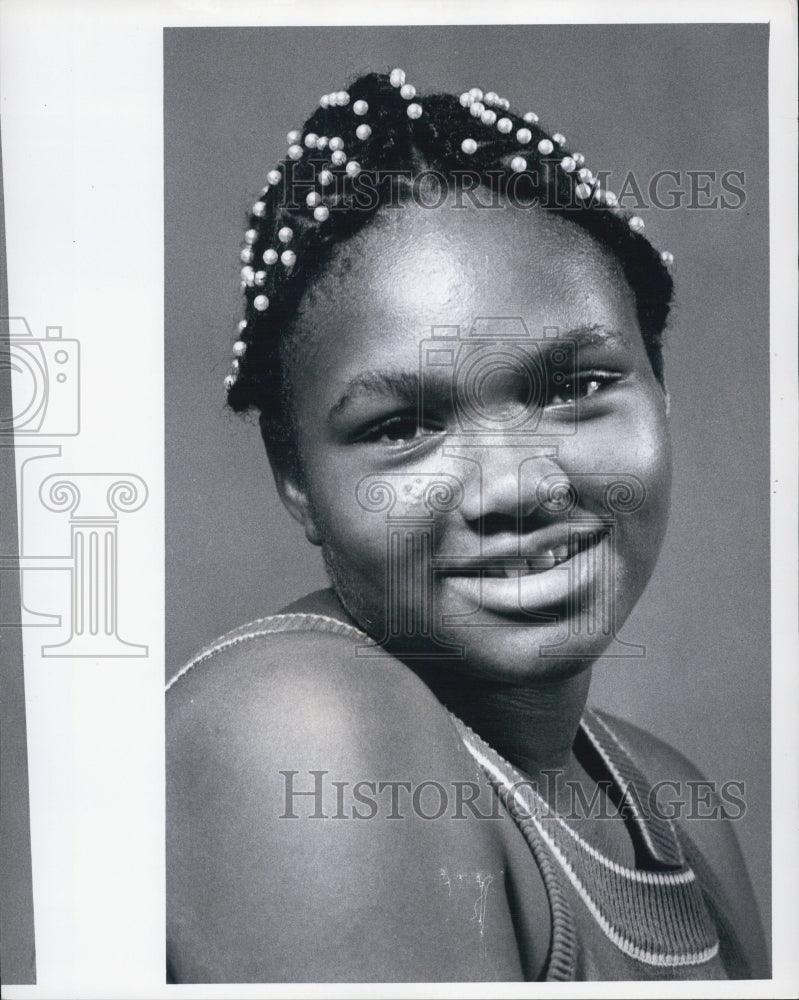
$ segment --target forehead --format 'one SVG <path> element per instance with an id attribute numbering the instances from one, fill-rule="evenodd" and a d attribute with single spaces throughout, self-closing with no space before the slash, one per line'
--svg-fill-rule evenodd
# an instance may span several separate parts
<path id="1" fill-rule="evenodd" d="M 575 223 L 539 209 L 454 207 L 451 202 L 435 210 L 409 204 L 384 210 L 376 220 L 335 250 L 330 266 L 305 296 L 299 311 L 295 344 L 306 362 L 300 375 L 305 382 L 319 365 L 328 377 L 360 368 L 367 370 L 379 363 L 400 368 L 417 356 L 419 342 L 436 326 L 470 328 L 476 317 L 521 318 L 535 339 L 556 329 L 565 333 L 581 327 L 601 326 L 624 334 L 646 360 L 637 320 L 634 298 L 615 257 Z"/>

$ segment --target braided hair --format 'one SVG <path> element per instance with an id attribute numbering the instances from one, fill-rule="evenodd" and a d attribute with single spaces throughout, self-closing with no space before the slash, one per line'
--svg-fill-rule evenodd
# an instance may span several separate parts
<path id="1" fill-rule="evenodd" d="M 234 348 L 233 372 L 226 380 L 228 404 L 236 413 L 256 408 L 267 445 L 291 442 L 282 365 L 303 294 L 322 273 L 338 245 L 368 225 L 384 207 L 409 200 L 421 178 L 435 175 L 451 189 L 462 192 L 484 187 L 508 203 L 537 204 L 580 225 L 615 254 L 634 295 L 640 329 L 654 375 L 663 383 L 662 337 L 671 302 L 670 254 L 659 254 L 642 234 L 643 220 L 626 217 L 612 193 L 601 188 L 579 153 L 567 153 L 563 136 L 543 131 L 535 114 L 513 114 L 506 100 L 475 88 L 459 97 L 441 93 L 419 99 L 400 69 L 388 74 L 369 73 L 354 80 L 348 90 L 325 95 L 302 129 L 288 134 L 288 156 L 267 175 L 268 183 L 252 209 L 241 255 L 245 313 Z"/>

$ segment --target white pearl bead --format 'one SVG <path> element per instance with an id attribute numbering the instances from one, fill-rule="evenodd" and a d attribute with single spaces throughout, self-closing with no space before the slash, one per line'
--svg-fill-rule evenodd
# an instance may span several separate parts
<path id="1" fill-rule="evenodd" d="M 497 117 L 496 112 L 490 109 L 486 109 L 481 115 L 481 119 L 482 123 L 488 126 L 493 125 L 496 121 Z"/>
<path id="2" fill-rule="evenodd" d="M 240 270 L 241 278 L 245 283 L 247 285 L 252 286 L 254 279 L 254 271 L 251 266 L 247 265 Z"/>
<path id="3" fill-rule="evenodd" d="M 510 106 L 509 100 L 504 98 L 500 98 L 498 105 L 501 110 L 505 111 L 509 110 Z"/>
<path id="4" fill-rule="evenodd" d="M 661 254 L 661 259 L 663 263 L 667 266 L 672 265 L 674 261 L 674 257 L 672 253 L 668 251 L 663 251 Z"/>
<path id="5" fill-rule="evenodd" d="M 644 221 L 641 217 L 637 216 L 632 216 L 629 220 L 628 224 L 630 229 L 634 232 L 639 233 L 643 231 L 645 227 Z"/>
<path id="6" fill-rule="evenodd" d="M 260 286 L 264 285 L 266 277 L 266 272 L 262 270 L 259 271 L 254 274 L 254 284 Z"/>
<path id="7" fill-rule="evenodd" d="M 405 71 L 399 68 L 396 68 L 391 71 L 389 78 L 391 85 L 395 87 L 400 87 L 405 84 L 406 76 Z"/>
<path id="8" fill-rule="evenodd" d="M 330 103 L 328 95 L 323 95 L 320 99 L 319 103 L 322 108 L 327 109 Z"/>
<path id="9" fill-rule="evenodd" d="M 289 147 L 288 152 L 288 157 L 292 160 L 296 161 L 300 159 L 303 154 L 303 150 L 301 146 L 296 144 Z"/>
<path id="10" fill-rule="evenodd" d="M 243 263 L 251 263 L 253 259 L 253 254 L 252 250 L 248 248 L 243 248 L 240 253 L 240 258 Z"/>
<path id="11" fill-rule="evenodd" d="M 584 183 L 580 183 L 576 186 L 575 191 L 578 197 L 585 200 L 591 197 L 592 189 L 588 184 Z"/>
<path id="12" fill-rule="evenodd" d="M 513 125 L 511 120 L 507 118 L 500 118 L 497 123 L 497 127 L 498 131 L 504 134 L 508 134 L 512 131 Z"/>
<path id="13" fill-rule="evenodd" d="M 321 205 L 316 207 L 314 211 L 314 217 L 318 222 L 322 222 L 328 219 L 330 213 L 328 207 Z"/>
<path id="14" fill-rule="evenodd" d="M 289 267 L 293 265 L 296 261 L 296 256 L 294 252 L 289 250 L 285 250 L 281 255 L 281 262 L 284 266 Z"/>
<path id="15" fill-rule="evenodd" d="M 241 340 L 237 340 L 233 345 L 232 350 L 235 357 L 240 357 L 244 356 L 247 348 L 247 344 Z"/>
<path id="16" fill-rule="evenodd" d="M 609 190 L 604 192 L 604 198 L 606 203 L 610 206 L 614 206 L 618 204 L 618 200 L 617 195 L 613 192 Z"/>
<path id="17" fill-rule="evenodd" d="M 264 217 L 266 207 L 264 201 L 258 201 L 253 205 L 252 210 L 252 214 L 257 217 Z"/>
<path id="18" fill-rule="evenodd" d="M 496 105 L 499 99 L 498 93 L 491 91 L 485 93 L 483 100 L 486 105 L 491 106 Z"/>
<path id="19" fill-rule="evenodd" d="M 324 150 L 328 145 L 329 140 L 327 136 L 319 136 L 317 140 L 316 145 L 317 150 Z"/>
<path id="20" fill-rule="evenodd" d="M 526 128 L 522 128 L 517 131 L 516 136 L 516 140 L 521 144 L 526 144 L 530 142 L 532 138 L 532 134 L 530 130 Z"/>
<path id="21" fill-rule="evenodd" d="M 281 228 L 278 232 L 278 238 L 281 242 L 286 243 L 290 242 L 294 234 L 291 228 L 286 226 Z"/>
<path id="22" fill-rule="evenodd" d="M 534 124 L 538 123 L 539 119 L 538 115 L 533 112 L 528 112 L 524 114 L 523 119 L 525 122 Z"/>
<path id="23" fill-rule="evenodd" d="M 511 161 L 510 165 L 512 170 L 516 172 L 522 172 L 527 169 L 527 162 L 524 157 L 520 156 L 515 156 Z"/>
<path id="24" fill-rule="evenodd" d="M 254 229 L 248 229 L 244 235 L 244 240 L 248 245 L 252 245 L 257 239 L 257 231 Z"/>
<path id="25" fill-rule="evenodd" d="M 368 111 L 369 107 L 367 102 L 363 100 L 359 100 L 354 103 L 353 107 L 353 111 L 356 115 L 361 116 L 365 115 Z"/>
<path id="26" fill-rule="evenodd" d="M 274 169 L 267 172 L 267 180 L 270 185 L 275 185 L 279 184 L 282 178 L 280 171 Z"/>
<path id="27" fill-rule="evenodd" d="M 473 102 L 473 98 L 471 94 L 467 92 L 465 92 L 460 95 L 459 100 L 460 104 L 465 108 L 469 107 Z"/>
<path id="28" fill-rule="evenodd" d="M 475 100 L 471 105 L 469 109 L 472 116 L 477 118 L 481 117 L 482 113 L 484 112 L 485 108 L 484 104 L 478 100 Z"/>
<path id="29" fill-rule="evenodd" d="M 324 168 L 319 174 L 317 179 L 319 184 L 322 186 L 327 186 L 334 180 L 332 172 Z"/>
<path id="30" fill-rule="evenodd" d="M 244 331 L 247 327 L 247 319 L 242 319 L 237 323 L 237 328 L 240 333 Z"/>
<path id="31" fill-rule="evenodd" d="M 321 203 L 321 195 L 317 192 L 311 192 L 306 195 L 305 201 L 308 207 L 312 208 Z"/>
<path id="32" fill-rule="evenodd" d="M 357 161 L 351 160 L 346 164 L 345 170 L 347 175 L 353 177 L 357 176 L 361 169 L 360 165 Z"/>
<path id="33" fill-rule="evenodd" d="M 461 145 L 461 149 L 465 154 L 470 155 L 474 154 L 477 149 L 477 145 L 476 141 L 472 138 L 467 138 L 462 141 Z"/>
<path id="34" fill-rule="evenodd" d="M 342 138 L 338 136 L 333 136 L 329 141 L 329 148 L 334 151 L 336 150 L 340 150 L 344 148 L 344 142 Z"/>
<path id="35" fill-rule="evenodd" d="M 254 298 L 253 302 L 253 306 L 257 311 L 262 312 L 268 308 L 269 300 L 267 296 L 262 293 Z"/>
<path id="36" fill-rule="evenodd" d="M 240 368 L 240 363 L 238 359 L 233 359 L 231 362 L 231 370 L 233 375 L 238 375 Z"/>
<path id="37" fill-rule="evenodd" d="M 414 119 L 418 119 L 422 116 L 423 110 L 421 105 L 417 103 L 413 103 L 408 106 L 407 110 L 407 114 L 409 118 Z"/>
<path id="38" fill-rule="evenodd" d="M 234 376 L 229 374 L 225 377 L 224 382 L 224 388 L 228 391 L 232 388 L 236 380 Z"/>
<path id="39" fill-rule="evenodd" d="M 347 158 L 345 152 L 341 150 L 335 150 L 331 155 L 331 161 L 334 165 L 338 166 L 342 166 L 346 162 Z"/>
<path id="40" fill-rule="evenodd" d="M 270 248 L 263 253 L 262 258 L 265 264 L 270 265 L 275 264 L 278 259 L 278 252 L 274 249 Z"/>
<path id="41" fill-rule="evenodd" d="M 483 100 L 483 92 L 480 88 L 474 87 L 469 90 L 469 94 L 470 94 L 474 101 L 478 101 L 478 102 Z"/>
<path id="42" fill-rule="evenodd" d="M 582 167 L 585 163 L 585 156 L 581 153 L 575 151 L 572 155 L 574 159 L 578 166 L 578 167 Z"/>
<path id="43" fill-rule="evenodd" d="M 286 137 L 288 145 L 292 145 L 298 143 L 300 139 L 301 135 L 300 130 L 292 130 L 287 133 L 287 137 Z"/>
<path id="44" fill-rule="evenodd" d="M 336 93 L 336 98 L 338 106 L 346 106 L 349 102 L 350 98 L 348 93 L 345 91 L 340 91 Z"/>
<path id="45" fill-rule="evenodd" d="M 361 140 L 365 140 L 369 138 L 372 132 L 371 127 L 367 124 L 360 124 L 356 129 L 356 137 Z"/>
<path id="46" fill-rule="evenodd" d="M 565 172 L 569 173 L 573 172 L 576 168 L 576 163 L 572 156 L 565 156 L 560 162 L 560 166 Z"/>
<path id="47" fill-rule="evenodd" d="M 553 144 L 550 140 L 546 139 L 542 139 L 538 144 L 537 148 L 539 153 L 543 155 L 548 155 L 552 153 L 554 148 Z"/>
<path id="48" fill-rule="evenodd" d="M 308 133 L 304 139 L 304 143 L 307 148 L 311 149 L 315 148 L 318 138 L 317 134 L 313 133 Z"/>
<path id="49" fill-rule="evenodd" d="M 566 140 L 565 136 L 559 132 L 555 132 L 552 137 L 554 142 L 561 146 L 565 144 Z"/>
<path id="50" fill-rule="evenodd" d="M 407 100 L 412 100 L 416 95 L 416 88 L 411 84 L 405 84 L 400 88 L 400 93 L 401 97 Z"/>
<path id="51" fill-rule="evenodd" d="M 581 180 L 589 183 L 594 180 L 591 170 L 585 167 L 579 169 L 577 176 Z"/>

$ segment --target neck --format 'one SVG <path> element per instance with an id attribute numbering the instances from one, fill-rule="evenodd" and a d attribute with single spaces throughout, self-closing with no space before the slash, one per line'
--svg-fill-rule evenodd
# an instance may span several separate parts
<path id="1" fill-rule="evenodd" d="M 540 789 L 548 788 L 547 770 L 571 772 L 574 766 L 572 747 L 587 699 L 591 670 L 587 669 L 571 677 L 516 686 L 505 683 L 467 676 L 450 667 L 427 667 L 415 670 L 444 704 L 512 764 L 537 783 Z"/>

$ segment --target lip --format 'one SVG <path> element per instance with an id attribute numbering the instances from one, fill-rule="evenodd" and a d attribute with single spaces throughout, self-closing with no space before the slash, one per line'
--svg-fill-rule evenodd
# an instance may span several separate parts
<path id="1" fill-rule="evenodd" d="M 448 588 L 468 599 L 470 603 L 479 602 L 480 609 L 505 617 L 529 620 L 529 613 L 574 603 L 596 578 L 603 576 L 601 564 L 606 558 L 609 541 L 606 527 L 598 525 L 572 534 L 569 541 L 552 539 L 553 544 L 547 544 L 545 539 L 538 540 L 534 550 L 523 555 L 503 556 L 498 554 L 469 559 L 434 559 L 437 572 Z M 569 555 L 553 562 L 552 552 L 563 553 L 565 547 Z"/>

